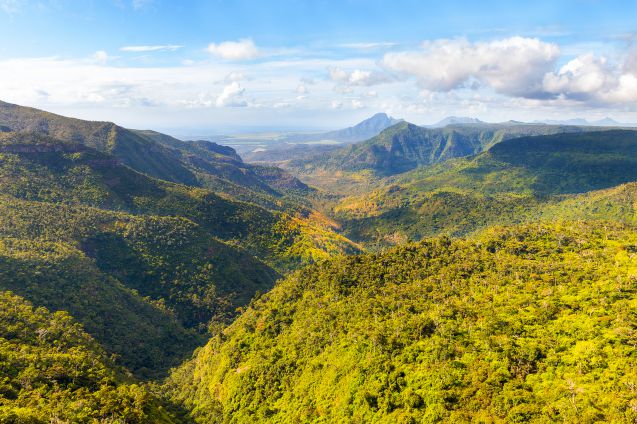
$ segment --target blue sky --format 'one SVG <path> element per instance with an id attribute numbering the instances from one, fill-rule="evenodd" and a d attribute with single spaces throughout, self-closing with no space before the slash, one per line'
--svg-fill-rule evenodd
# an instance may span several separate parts
<path id="1" fill-rule="evenodd" d="M 511 1 L 319 1 L 283 0 L 276 1 L 48 0 L 0 0 L 0 99 L 90 119 L 114 120 L 124 125 L 187 133 L 342 127 L 381 110 L 420 124 L 433 122 L 447 115 L 468 115 L 491 121 L 579 117 L 597 119 L 609 116 L 621 121 L 637 121 L 637 1 L 533 1 L 524 5 Z"/>

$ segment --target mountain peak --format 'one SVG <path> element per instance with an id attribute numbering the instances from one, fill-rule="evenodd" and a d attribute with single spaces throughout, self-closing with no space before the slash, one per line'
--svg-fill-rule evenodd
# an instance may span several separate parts
<path id="1" fill-rule="evenodd" d="M 351 128 L 366 128 L 381 131 L 386 128 L 395 124 L 403 121 L 402 119 L 398 119 L 394 118 L 383 112 L 379 112 L 355 125 L 355 126 Z"/>

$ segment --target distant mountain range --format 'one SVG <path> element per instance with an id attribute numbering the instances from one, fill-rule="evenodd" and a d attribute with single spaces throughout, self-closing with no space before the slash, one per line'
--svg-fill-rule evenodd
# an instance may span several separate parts
<path id="1" fill-rule="evenodd" d="M 377 113 L 371 117 L 353 126 L 343 129 L 318 133 L 286 134 L 274 140 L 263 140 L 262 147 L 242 152 L 242 156 L 246 161 L 277 164 L 290 159 L 299 159 L 332 150 L 345 143 L 354 143 L 366 140 L 376 136 L 382 131 L 405 120 L 389 117 L 386 113 Z"/>
<path id="2" fill-rule="evenodd" d="M 535 124 L 560 125 L 589 126 L 627 127 L 633 127 L 637 126 L 637 123 L 622 123 L 608 117 L 602 119 L 592 121 L 582 118 L 576 118 L 561 120 L 553 120 L 549 119 L 541 120 L 536 120 L 531 123 Z M 441 120 L 434 124 L 426 125 L 422 125 L 423 127 L 434 128 L 441 128 L 448 125 L 469 124 L 490 124 L 477 118 L 469 117 L 464 117 L 450 116 Z M 524 124 L 527 122 L 517 121 L 509 121 L 506 123 L 515 123 Z"/>
<path id="3" fill-rule="evenodd" d="M 330 140 L 344 143 L 362 141 L 375 136 L 383 130 L 404 120 L 398 119 L 389 116 L 385 113 L 377 113 L 371 117 L 351 127 L 339 130 L 310 134 L 289 134 L 283 140 L 290 142 L 300 142 L 321 141 Z"/>
<path id="4" fill-rule="evenodd" d="M 540 123 L 558 125 L 568 125 L 591 126 L 599 126 L 622 127 L 633 127 L 637 126 L 637 124 L 633 123 L 621 123 L 608 117 L 599 120 L 591 121 L 581 118 L 576 118 L 564 120 L 543 120 L 533 121 L 536 123 Z"/>

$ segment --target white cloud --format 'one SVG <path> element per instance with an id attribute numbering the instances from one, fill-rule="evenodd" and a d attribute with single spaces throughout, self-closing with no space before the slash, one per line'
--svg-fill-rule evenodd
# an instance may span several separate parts
<path id="1" fill-rule="evenodd" d="M 127 52 L 146 52 L 169 51 L 175 51 L 183 47 L 179 45 L 136 45 L 132 46 L 125 46 L 120 48 L 120 51 Z"/>
<path id="2" fill-rule="evenodd" d="M 606 58 L 589 53 L 577 57 L 564 65 L 556 72 L 547 73 L 544 77 L 543 82 L 544 90 L 555 97 L 583 101 L 606 103 L 621 102 L 619 103 L 637 102 L 637 73 L 633 67 L 633 54 L 628 54 L 622 64 L 613 64 Z"/>
<path id="3" fill-rule="evenodd" d="M 340 109 L 343 107 L 343 103 L 341 101 L 337 100 L 333 100 L 331 103 L 331 108 L 334 109 Z"/>
<path id="4" fill-rule="evenodd" d="M 218 44 L 214 43 L 209 44 L 207 51 L 215 56 L 225 60 L 236 60 L 234 61 L 255 59 L 260 55 L 259 50 L 255 44 L 251 39 L 241 39 L 237 41 L 226 41 Z"/>
<path id="5" fill-rule="evenodd" d="M 543 42 L 535 38 L 513 37 L 496 41 L 472 43 L 464 39 L 446 39 L 424 42 L 421 51 L 413 51 L 389 53 L 384 56 L 383 63 L 387 68 L 407 75 L 416 77 L 421 87 L 434 91 L 448 91 L 470 85 L 487 85 L 497 92 L 513 96 L 534 97 L 541 92 L 543 75 L 552 69 L 561 51 L 556 44 Z"/>
<path id="6" fill-rule="evenodd" d="M 382 73 L 368 70 L 357 69 L 350 72 L 338 67 L 334 67 L 329 69 L 330 78 L 335 82 L 346 85 L 357 86 L 369 86 L 384 83 L 389 81 L 388 76 Z"/>
<path id="7" fill-rule="evenodd" d="M 100 51 L 96 51 L 92 57 L 92 59 L 96 62 L 100 64 L 102 64 L 106 63 L 109 58 L 108 54 L 104 51 L 102 50 L 98 50 Z"/>
<path id="8" fill-rule="evenodd" d="M 596 57 L 592 54 L 586 54 L 570 61 L 559 69 L 558 73 L 552 72 L 546 74 L 543 79 L 543 87 L 548 93 L 561 94 L 567 97 L 576 98 L 584 98 L 603 90 L 607 90 L 609 86 L 615 84 L 615 79 L 612 75 L 613 71 L 609 66 L 606 59 Z"/>
<path id="9" fill-rule="evenodd" d="M 216 102 L 216 107 L 243 107 L 247 106 L 247 101 L 243 98 L 244 88 L 241 87 L 240 83 L 235 81 L 225 86 L 221 94 L 217 97 Z"/>
<path id="10" fill-rule="evenodd" d="M 360 109 L 365 107 L 365 106 L 362 101 L 361 101 L 357 99 L 352 99 L 351 104 L 353 109 Z"/>

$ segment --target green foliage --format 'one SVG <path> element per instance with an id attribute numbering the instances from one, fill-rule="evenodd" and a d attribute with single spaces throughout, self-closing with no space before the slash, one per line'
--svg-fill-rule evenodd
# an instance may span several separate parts
<path id="1" fill-rule="evenodd" d="M 2 237 L 0 241 L 0 289 L 13 291 L 37 305 L 55 311 L 67 311 L 121 364 L 132 370 L 137 376 L 145 378 L 160 376 L 169 368 L 176 365 L 196 347 L 203 342 L 202 338 L 184 330 L 176 321 L 170 312 L 160 305 L 141 298 L 137 293 L 125 287 L 118 281 L 100 272 L 90 259 L 71 245 L 61 242 L 29 241 Z"/>
<path id="2" fill-rule="evenodd" d="M 351 145 L 321 155 L 291 162 L 288 167 L 299 172 L 312 175 L 324 169 L 351 172 L 358 172 L 371 169 L 377 175 L 394 175 L 420 167 L 439 163 L 450 159 L 477 154 L 502 141 L 518 137 L 573 132 L 578 133 L 586 130 L 581 127 L 522 124 L 494 124 L 452 125 L 442 128 L 423 128 L 404 121 L 382 131 L 379 135 L 364 142 Z"/>
<path id="3" fill-rule="evenodd" d="M 475 240 L 466 241 L 441 238 L 396 248 L 380 254 L 338 258 L 316 264 L 294 274 L 251 305 L 241 317 L 172 376 L 169 386 L 175 397 L 192 409 L 199 422 L 569 422 L 574 423 L 633 422 L 637 419 L 636 356 L 637 235 L 632 227 L 573 224 L 562 226 L 534 225 L 510 229 L 494 229 Z"/>
<path id="4" fill-rule="evenodd" d="M 109 422 L 126 423 L 163 423 L 186 422 L 184 416 L 146 387 L 134 383 L 114 365 L 95 341 L 65 312 L 51 313 L 44 308 L 35 308 L 28 302 L 8 292 L 0 292 L 0 387 L 0 423 L 41 423 L 62 422 L 85 423 Z"/>
<path id="5" fill-rule="evenodd" d="M 320 234 L 320 243 L 324 238 L 344 252 L 356 251 L 357 247 L 347 240 L 335 234 L 331 228 L 321 225 L 320 221 L 307 219 L 310 213 L 298 217 L 285 213 L 268 210 L 251 203 L 241 202 L 218 195 L 207 190 L 160 181 L 138 173 L 120 164 L 112 157 L 74 143 L 64 142 L 41 135 L 6 133 L 0 136 L 0 192 L 20 199 L 71 204 L 82 204 L 102 208 L 127 211 L 137 214 L 150 214 L 166 216 L 182 216 L 199 224 L 212 236 L 236 244 L 280 270 L 290 269 L 299 265 L 307 255 L 288 253 L 299 252 L 307 239 L 304 229 L 311 229 L 314 234 Z"/>
<path id="6" fill-rule="evenodd" d="M 449 161 L 431 167 L 418 169 L 383 181 L 377 189 L 341 200 L 334 209 L 336 219 L 342 222 L 347 236 L 354 240 L 367 243 L 368 247 L 385 245 L 440 234 L 463 235 L 497 224 L 511 224 L 539 220 L 553 220 L 561 217 L 573 219 L 606 219 L 630 222 L 633 214 L 630 203 L 634 193 L 634 188 L 586 195 L 591 190 L 604 189 L 637 180 L 637 131 L 609 130 L 608 131 L 521 138 L 500 142 L 484 153 L 471 158 Z M 621 202 L 622 208 L 603 206 L 600 202 Z"/>

